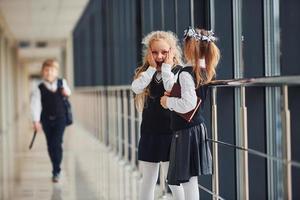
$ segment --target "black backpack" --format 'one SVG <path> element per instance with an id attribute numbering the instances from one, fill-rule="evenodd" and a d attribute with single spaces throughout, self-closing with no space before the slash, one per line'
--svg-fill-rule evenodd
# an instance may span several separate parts
<path id="1" fill-rule="evenodd" d="M 66 114 L 66 126 L 68 126 L 72 124 L 73 122 L 73 116 L 70 101 L 69 103 L 68 97 L 63 96 L 61 93 L 60 93 L 62 97 L 64 105 L 66 111 L 65 116 Z M 57 89 L 63 89 L 63 83 L 62 79 L 58 79 L 57 85 Z"/>

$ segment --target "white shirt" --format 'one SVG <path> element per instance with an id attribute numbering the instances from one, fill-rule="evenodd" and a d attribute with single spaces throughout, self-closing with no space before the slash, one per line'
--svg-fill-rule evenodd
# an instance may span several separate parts
<path id="1" fill-rule="evenodd" d="M 139 94 L 143 92 L 143 91 L 150 83 L 157 69 L 151 66 L 150 65 L 146 71 L 141 73 L 139 77 L 133 81 L 131 86 L 132 90 L 135 94 Z M 167 91 L 171 91 L 172 88 L 174 83 L 176 82 L 178 74 L 178 72 L 175 76 L 172 71 L 171 72 L 172 67 L 171 65 L 164 63 L 163 62 L 161 69 L 162 69 L 161 73 L 157 73 L 156 75 L 156 79 L 159 80 L 162 78 L 163 82 L 164 89 Z"/>
<path id="2" fill-rule="evenodd" d="M 177 72 L 174 76 L 174 73 L 170 70 L 172 70 L 172 66 L 168 64 L 164 63 L 162 65 L 162 75 L 163 83 L 165 90 L 170 92 L 174 84 L 177 80 L 178 76 L 178 74 Z"/>
<path id="3" fill-rule="evenodd" d="M 150 83 L 154 74 L 155 74 L 156 70 L 156 68 L 149 66 L 147 70 L 141 73 L 139 77 L 132 82 L 131 87 L 132 91 L 136 94 L 141 94 L 144 90 Z"/>
<path id="4" fill-rule="evenodd" d="M 170 110 L 175 111 L 179 113 L 186 113 L 192 110 L 196 107 L 197 101 L 197 96 L 195 90 L 195 84 L 193 78 L 190 73 L 186 72 L 181 72 L 179 76 L 179 80 L 181 88 L 181 98 L 172 97 L 168 97 L 167 100 L 167 106 Z M 176 76 L 172 73 L 170 68 L 166 66 L 162 66 L 162 74 L 163 82 L 166 83 L 165 90 L 170 91 L 174 84 L 177 80 L 177 76 Z M 188 63 L 185 67 L 190 66 Z"/>
<path id="5" fill-rule="evenodd" d="M 31 98 L 31 103 L 30 108 L 31 106 L 31 112 L 32 118 L 34 122 L 39 122 L 42 109 L 41 97 L 41 93 L 39 87 L 38 88 L 39 83 L 36 88 L 33 91 Z M 48 89 L 54 92 L 57 91 L 57 80 L 51 83 L 44 80 L 42 82 L 46 87 Z M 64 88 L 68 96 L 72 95 L 71 94 L 71 91 L 65 79 L 63 79 L 62 87 Z"/>

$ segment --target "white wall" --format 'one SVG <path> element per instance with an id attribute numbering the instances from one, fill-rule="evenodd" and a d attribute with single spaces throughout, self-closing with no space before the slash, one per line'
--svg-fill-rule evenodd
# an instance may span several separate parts
<path id="1" fill-rule="evenodd" d="M 0 13 L 0 199 L 10 199 L 13 191 L 13 183 L 16 173 L 16 168 L 18 165 L 18 161 L 14 159 L 14 155 L 18 149 L 18 144 L 21 134 L 20 130 L 24 131 L 24 127 L 21 123 L 28 122 L 28 99 L 28 88 L 28 77 L 25 69 L 20 67 L 20 64 L 18 60 L 18 54 L 14 39 L 12 37 Z"/>

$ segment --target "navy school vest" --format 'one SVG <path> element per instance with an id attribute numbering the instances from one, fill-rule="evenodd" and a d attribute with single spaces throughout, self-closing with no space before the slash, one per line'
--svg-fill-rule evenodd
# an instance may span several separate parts
<path id="1" fill-rule="evenodd" d="M 158 135 L 172 134 L 172 131 L 170 127 L 170 123 L 171 113 L 168 109 L 164 109 L 160 104 L 160 98 L 165 95 L 164 94 L 165 90 L 164 88 L 162 79 L 158 80 L 156 78 L 156 72 L 153 76 L 149 86 L 149 91 L 150 93 L 146 100 L 145 99 L 144 108 L 142 113 L 141 134 L 141 135 L 145 134 Z M 177 74 L 182 67 L 183 66 L 176 65 L 178 66 L 173 67 L 172 72 L 173 74 Z"/>
<path id="2" fill-rule="evenodd" d="M 41 100 L 42 106 L 41 119 L 45 118 L 54 117 L 61 117 L 65 116 L 65 109 L 64 105 L 63 100 L 60 93 L 62 91 L 59 88 L 54 92 L 50 90 L 42 83 L 39 86 L 39 87 L 41 94 Z"/>

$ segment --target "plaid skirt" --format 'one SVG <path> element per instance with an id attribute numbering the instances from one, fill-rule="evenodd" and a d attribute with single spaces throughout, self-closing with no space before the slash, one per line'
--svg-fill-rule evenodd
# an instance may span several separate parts
<path id="1" fill-rule="evenodd" d="M 169 185 L 180 185 L 180 183 L 188 182 L 191 177 L 195 176 L 212 174 L 212 158 L 208 140 L 207 139 L 207 130 L 205 125 L 206 124 L 202 123 L 190 128 L 177 131 L 174 134 L 172 140 L 170 152 L 170 161 L 167 179 Z"/>

